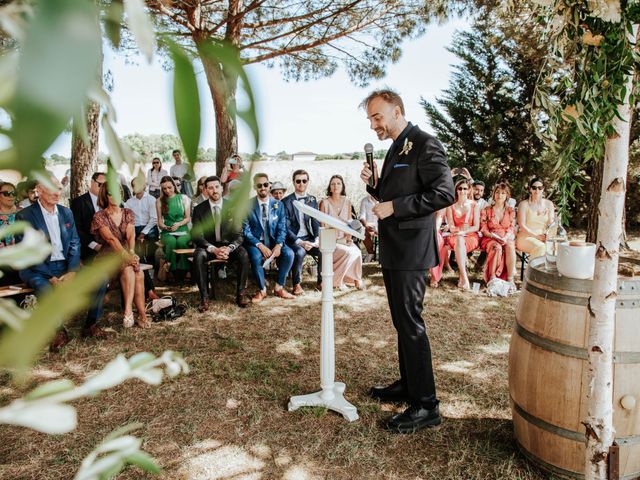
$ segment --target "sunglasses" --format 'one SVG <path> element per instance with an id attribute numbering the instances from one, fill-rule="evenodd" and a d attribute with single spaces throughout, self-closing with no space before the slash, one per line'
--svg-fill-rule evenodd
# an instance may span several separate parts
<path id="1" fill-rule="evenodd" d="M 305 184 L 309 181 L 306 179 L 296 179 L 295 182 L 297 184 Z"/>
<path id="2" fill-rule="evenodd" d="M 99 182 L 96 180 L 93 181 L 100 187 L 106 183 L 107 182 Z"/>
<path id="3" fill-rule="evenodd" d="M 541 185 L 539 186 L 534 185 L 534 186 L 529 187 L 533 190 L 543 190 L 544 188 L 545 187 Z"/>
<path id="4" fill-rule="evenodd" d="M 467 191 L 470 189 L 465 187 L 461 187 L 456 190 L 461 191 Z"/>
<path id="5" fill-rule="evenodd" d="M 159 162 L 152 162 L 153 165 L 158 165 L 161 163 Z"/>
<path id="6" fill-rule="evenodd" d="M 15 197 L 16 195 L 15 191 L 2 191 L 0 194 L 1 194 L 6 197 Z"/>
<path id="7" fill-rule="evenodd" d="M 266 183 L 257 183 L 255 184 L 255 188 L 267 188 L 269 186 L 269 182 L 264 182 Z"/>

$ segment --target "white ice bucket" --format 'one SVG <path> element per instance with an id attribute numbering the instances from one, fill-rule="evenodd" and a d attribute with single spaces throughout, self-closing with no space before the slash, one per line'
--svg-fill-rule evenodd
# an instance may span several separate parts
<path id="1" fill-rule="evenodd" d="M 558 247 L 557 260 L 556 258 L 558 272 L 563 276 L 576 279 L 592 279 L 594 272 L 595 262 L 596 244 L 579 241 L 567 241 L 561 243 Z"/>

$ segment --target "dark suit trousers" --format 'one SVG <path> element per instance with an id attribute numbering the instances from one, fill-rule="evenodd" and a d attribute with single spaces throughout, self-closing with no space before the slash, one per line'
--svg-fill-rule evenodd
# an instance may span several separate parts
<path id="1" fill-rule="evenodd" d="M 208 297 L 209 288 L 208 277 L 208 261 L 216 259 L 214 254 L 208 252 L 203 248 L 197 248 L 194 253 L 193 262 L 193 267 L 197 285 L 199 290 L 201 301 Z M 235 263 L 237 270 L 237 283 L 236 294 L 239 295 L 241 291 L 245 290 L 247 283 L 250 266 L 249 257 L 246 250 L 243 246 L 238 246 L 229 256 L 229 261 Z"/>
<path id="2" fill-rule="evenodd" d="M 306 255 L 310 255 L 316 258 L 318 266 L 317 282 L 321 282 L 321 254 L 319 248 L 313 248 L 307 252 L 302 246 L 295 244 L 290 245 L 290 247 L 293 251 L 294 255 L 293 265 L 291 270 L 292 274 L 292 282 L 294 286 L 301 282 L 303 262 Z M 307 236 L 300 239 L 312 242 L 315 238 L 312 236 Z"/>
<path id="3" fill-rule="evenodd" d="M 436 397 L 435 383 L 433 371 L 430 346 L 426 331 L 424 322 L 421 316 L 426 285 L 426 272 L 422 270 L 412 270 L 408 271 L 383 269 L 383 276 L 393 323 L 397 331 L 400 374 L 401 380 L 408 392 L 411 404 L 416 405 L 421 405 L 427 408 L 433 408 Z"/>

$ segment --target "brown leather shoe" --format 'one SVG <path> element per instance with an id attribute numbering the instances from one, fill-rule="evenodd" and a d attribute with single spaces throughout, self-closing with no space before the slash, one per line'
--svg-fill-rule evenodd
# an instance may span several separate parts
<path id="1" fill-rule="evenodd" d="M 95 325 L 91 325 L 91 326 L 87 328 L 83 328 L 82 333 L 82 337 L 87 338 L 92 337 L 90 338 L 102 339 L 107 337 L 107 332 L 99 327 Z"/>
<path id="2" fill-rule="evenodd" d="M 304 294 L 304 290 L 302 288 L 300 284 L 296 284 L 292 290 L 292 294 L 297 296 L 302 295 Z"/>
<path id="3" fill-rule="evenodd" d="M 209 310 L 209 303 L 207 299 L 205 299 L 201 301 L 199 306 L 198 309 L 199 312 L 203 313 Z"/>
<path id="4" fill-rule="evenodd" d="M 58 353 L 64 346 L 70 342 L 70 339 L 66 329 L 62 328 L 57 332 L 49 346 L 49 351 L 52 353 Z"/>
<path id="5" fill-rule="evenodd" d="M 266 289 L 263 291 L 261 290 L 256 293 L 252 298 L 252 303 L 260 303 L 263 299 L 267 297 L 267 294 Z"/>
<path id="6" fill-rule="evenodd" d="M 247 308 L 250 302 L 243 291 L 238 294 L 236 300 L 236 304 L 241 308 Z"/>
<path id="7" fill-rule="evenodd" d="M 274 295 L 280 298 L 285 299 L 293 299 L 296 297 L 295 296 L 288 292 L 283 288 L 278 289 L 280 290 L 274 290 Z"/>

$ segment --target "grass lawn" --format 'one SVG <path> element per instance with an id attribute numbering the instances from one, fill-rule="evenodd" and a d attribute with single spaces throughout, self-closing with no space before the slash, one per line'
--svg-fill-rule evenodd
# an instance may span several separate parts
<path id="1" fill-rule="evenodd" d="M 346 398 L 357 406 L 360 420 L 349 423 L 335 413 L 319 408 L 287 412 L 288 397 L 319 389 L 320 293 L 313 291 L 309 282 L 305 296 L 289 302 L 270 297 L 261 304 L 242 311 L 233 305 L 233 280 L 221 288 L 224 298 L 212 303 L 212 310 L 204 315 L 191 308 L 184 317 L 174 322 L 154 324 L 149 330 L 123 330 L 113 294 L 104 321 L 114 332 L 107 341 L 75 340 L 59 354 L 45 354 L 33 371 L 32 385 L 63 376 L 79 382 L 121 352 L 129 355 L 145 350 L 158 354 L 167 349 L 183 352 L 193 371 L 155 388 L 134 380 L 95 397 L 78 402 L 80 425 L 73 433 L 54 437 L 15 427 L 0 426 L 0 479 L 71 479 L 83 458 L 109 431 L 132 422 L 143 422 L 144 448 L 161 462 L 164 479 L 382 479 L 541 479 L 546 477 L 520 457 L 513 439 L 507 381 L 507 352 L 517 298 L 496 299 L 457 290 L 453 275 L 446 276 L 440 289 L 427 291 L 424 313 L 432 346 L 443 425 L 411 435 L 390 434 L 381 429 L 384 419 L 402 406 L 376 403 L 365 395 L 370 386 L 397 379 L 396 342 L 379 268 L 366 264 L 367 291 L 336 292 L 336 377 L 347 384 Z M 0 405 L 25 391 L 12 386 L 7 375 L 0 376 Z M 179 299 L 197 305 L 196 287 L 175 291 Z M 131 467 L 118 477 L 124 479 L 156 478 Z M 79 323 L 71 326 L 76 335 Z"/>

